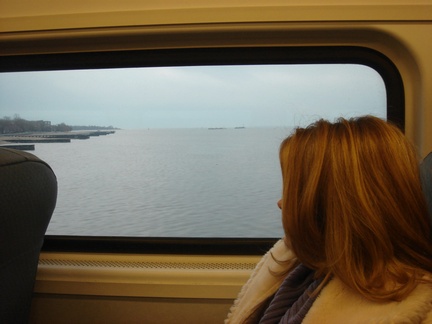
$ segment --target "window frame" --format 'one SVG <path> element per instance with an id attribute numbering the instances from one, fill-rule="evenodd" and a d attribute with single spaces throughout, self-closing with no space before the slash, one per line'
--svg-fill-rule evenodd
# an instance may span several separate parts
<path id="1" fill-rule="evenodd" d="M 405 127 L 405 107 L 404 88 L 402 78 L 395 64 L 387 57 L 378 51 L 358 46 L 307 46 L 301 47 L 279 46 L 266 46 L 262 47 L 234 47 L 165 49 L 87 52 L 0 56 L 0 72 L 20 72 L 89 69 L 173 66 L 226 65 L 283 64 L 358 64 L 368 66 L 380 74 L 385 84 L 387 105 L 387 119 L 395 124 L 403 131 Z M 191 238 L 159 237 L 134 237 L 68 236 L 46 235 L 42 251 L 119 253 L 174 254 L 263 255 L 279 238 Z"/>

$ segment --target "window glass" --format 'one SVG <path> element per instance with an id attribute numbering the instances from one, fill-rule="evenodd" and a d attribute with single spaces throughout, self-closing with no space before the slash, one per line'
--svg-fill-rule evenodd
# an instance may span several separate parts
<path id="1" fill-rule="evenodd" d="M 304 126 L 320 118 L 332 119 L 370 114 L 386 119 L 386 90 L 381 75 L 367 66 L 352 64 L 316 64 L 312 65 L 258 65 L 163 67 L 116 69 L 0 73 L 0 145 L 35 145 L 31 152 L 50 164 L 57 175 L 59 187 L 57 206 L 47 232 L 52 235 L 161 237 L 280 237 L 282 233 L 280 213 L 276 203 L 280 196 L 281 184 L 278 156 L 279 143 L 297 126 Z"/>

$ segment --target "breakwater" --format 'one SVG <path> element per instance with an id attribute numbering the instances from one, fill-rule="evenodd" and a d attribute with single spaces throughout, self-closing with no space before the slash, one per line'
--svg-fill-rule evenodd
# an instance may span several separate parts
<path id="1" fill-rule="evenodd" d="M 85 131 L 63 132 L 58 132 L 38 133 L 40 132 L 28 133 L 4 134 L 0 135 L 0 147 L 10 148 L 24 150 L 34 150 L 35 148 L 34 144 L 41 143 L 69 143 L 73 140 L 85 140 L 90 138 L 94 136 L 101 136 L 115 133 L 115 131 L 104 131 Z"/>

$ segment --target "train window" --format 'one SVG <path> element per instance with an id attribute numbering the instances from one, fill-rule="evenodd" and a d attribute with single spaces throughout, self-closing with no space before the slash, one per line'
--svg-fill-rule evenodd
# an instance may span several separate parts
<path id="1" fill-rule="evenodd" d="M 216 253 L 215 246 L 222 244 L 221 253 L 226 253 L 226 245 L 240 244 L 248 250 L 252 243 L 263 242 L 252 254 L 261 253 L 282 234 L 279 211 L 276 205 L 281 189 L 278 150 L 280 142 L 297 126 L 304 126 L 319 118 L 330 119 L 370 114 L 393 121 L 404 129 L 404 102 L 402 81 L 395 66 L 382 55 L 368 49 L 345 47 L 311 48 L 244 48 L 167 50 L 55 54 L 0 57 L 0 145 L 30 145 L 32 152 L 49 163 L 58 177 L 59 191 L 57 206 L 47 232 L 44 248 L 61 249 L 70 244 L 72 250 L 88 250 L 94 242 L 96 250 L 161 251 L 156 246 L 168 246 L 170 254 L 183 243 L 184 251 L 189 253 L 208 245 L 210 253 Z"/>
<path id="2" fill-rule="evenodd" d="M 6 142 L 34 142 L 34 153 L 49 163 L 57 174 L 59 185 L 58 203 L 47 234 L 60 235 L 159 237 L 277 237 L 282 235 L 279 212 L 276 206 L 281 187 L 278 160 L 278 144 L 295 126 L 307 124 L 318 118 L 333 118 L 370 114 L 386 118 L 386 89 L 381 76 L 372 68 L 356 64 L 254 65 L 167 67 L 2 73 L 0 77 L 2 124 L 2 140 Z M 69 142 L 70 134 L 78 137 Z"/>

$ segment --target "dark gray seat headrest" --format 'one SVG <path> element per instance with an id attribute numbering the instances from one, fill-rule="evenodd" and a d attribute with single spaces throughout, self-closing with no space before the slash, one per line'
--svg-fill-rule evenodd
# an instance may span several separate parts
<path id="1" fill-rule="evenodd" d="M 423 191 L 425 195 L 428 206 L 429 211 L 429 215 L 431 223 L 432 223 L 432 153 L 431 151 L 424 159 L 420 165 L 420 173 Z"/>
<path id="2" fill-rule="evenodd" d="M 57 182 L 55 174 L 46 163 L 30 153 L 0 147 L 0 219 L 1 223 L 0 230 L 0 323 L 27 323 L 29 314 L 38 262 L 41 247 L 43 243 L 45 233 L 56 204 L 57 194 Z"/>

